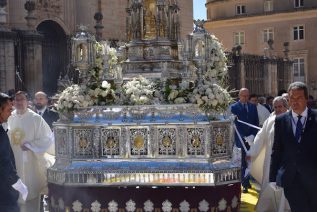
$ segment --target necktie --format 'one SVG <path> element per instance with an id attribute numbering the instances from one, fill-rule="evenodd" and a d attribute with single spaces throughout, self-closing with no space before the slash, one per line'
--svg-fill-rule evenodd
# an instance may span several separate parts
<path id="1" fill-rule="evenodd" d="M 243 111 L 246 115 L 248 111 L 247 108 L 247 104 L 243 104 Z"/>
<path id="2" fill-rule="evenodd" d="M 298 120 L 296 125 L 296 129 L 295 136 L 297 142 L 301 141 L 300 140 L 301 135 L 303 128 L 303 126 L 301 120 L 302 116 L 300 115 L 298 115 Z"/>
<path id="3" fill-rule="evenodd" d="M 38 113 L 41 117 L 42 113 L 40 110 Z"/>

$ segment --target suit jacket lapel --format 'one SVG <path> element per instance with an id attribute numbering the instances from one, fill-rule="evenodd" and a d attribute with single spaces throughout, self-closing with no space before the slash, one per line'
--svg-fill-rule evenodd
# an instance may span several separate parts
<path id="1" fill-rule="evenodd" d="M 48 112 L 48 108 L 47 107 L 43 113 L 42 117 L 45 118 L 43 117 L 47 116 L 49 111 Z"/>
<path id="2" fill-rule="evenodd" d="M 308 113 L 306 123 L 304 127 L 304 135 L 306 131 L 310 129 L 311 129 L 311 127 L 315 119 L 315 117 L 310 108 L 308 108 Z"/>
<path id="3" fill-rule="evenodd" d="M 294 141 L 292 142 L 297 142 L 293 131 L 293 120 L 292 113 L 291 109 L 288 113 L 288 116 L 286 116 L 287 118 L 286 122 L 287 126 L 286 125 L 287 133 L 288 135 L 292 135 L 289 137 Z"/>

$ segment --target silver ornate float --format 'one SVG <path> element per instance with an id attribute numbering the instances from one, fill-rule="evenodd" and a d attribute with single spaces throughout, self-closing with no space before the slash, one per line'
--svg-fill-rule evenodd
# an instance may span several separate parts
<path id="1" fill-rule="evenodd" d="M 240 164 L 232 161 L 233 137 L 232 121 L 224 112 L 231 99 L 227 91 L 218 85 L 224 84 L 227 69 L 225 55 L 219 41 L 203 29 L 203 21 L 197 21 L 195 31 L 188 35 L 184 44 L 180 40 L 179 9 L 177 1 L 157 0 L 129 0 L 127 10 L 127 38 L 129 42 L 120 48 L 118 52 L 100 43 L 94 49 L 90 48 L 92 37 L 81 29 L 72 40 L 73 57 L 72 66 L 78 69 L 78 85 L 71 85 L 62 92 L 58 101 L 58 109 L 62 111 L 60 119 L 54 126 L 56 154 L 56 162 L 48 171 L 48 182 L 51 211 L 89 211 L 89 207 L 93 211 L 142 211 L 143 205 L 145 211 L 170 211 L 179 205 L 182 211 L 194 211 L 223 210 L 238 211 L 240 191 Z M 95 64 L 89 63 L 89 58 L 96 53 Z M 101 59 L 100 52 L 104 49 L 108 49 Z"/>
<path id="2" fill-rule="evenodd" d="M 48 182 L 66 185 L 92 185 L 96 186 L 113 185 L 179 185 L 183 186 L 190 185 L 206 185 L 210 186 L 239 181 L 239 167 L 231 163 L 232 151 L 232 129 L 230 120 L 219 117 L 219 121 L 209 121 L 209 117 L 199 111 L 196 105 L 186 104 L 182 105 L 163 105 L 108 107 L 94 107 L 77 111 L 72 119 L 59 122 L 55 124 L 56 163 L 48 172 Z"/>

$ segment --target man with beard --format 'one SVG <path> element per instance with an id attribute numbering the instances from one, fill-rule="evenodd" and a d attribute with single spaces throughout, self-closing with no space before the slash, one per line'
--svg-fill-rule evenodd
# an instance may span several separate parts
<path id="1" fill-rule="evenodd" d="M 45 121 L 47 122 L 51 129 L 53 128 L 52 123 L 57 121 L 59 118 L 59 117 L 58 113 L 52 110 L 48 107 L 48 99 L 47 94 L 42 91 L 40 91 L 35 94 L 34 102 L 35 112 L 42 116 Z"/>

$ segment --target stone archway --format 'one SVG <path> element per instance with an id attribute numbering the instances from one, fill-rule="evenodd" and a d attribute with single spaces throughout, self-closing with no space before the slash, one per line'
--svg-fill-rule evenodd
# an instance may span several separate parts
<path id="1" fill-rule="evenodd" d="M 42 45 L 42 53 L 43 75 L 43 89 L 48 95 L 52 95 L 56 93 L 57 89 L 57 83 L 59 78 L 61 74 L 64 75 L 67 71 L 67 66 L 69 63 L 69 51 L 66 33 L 60 25 L 54 21 L 47 20 L 40 23 L 37 28 L 38 32 L 44 35 L 44 39 Z"/>

